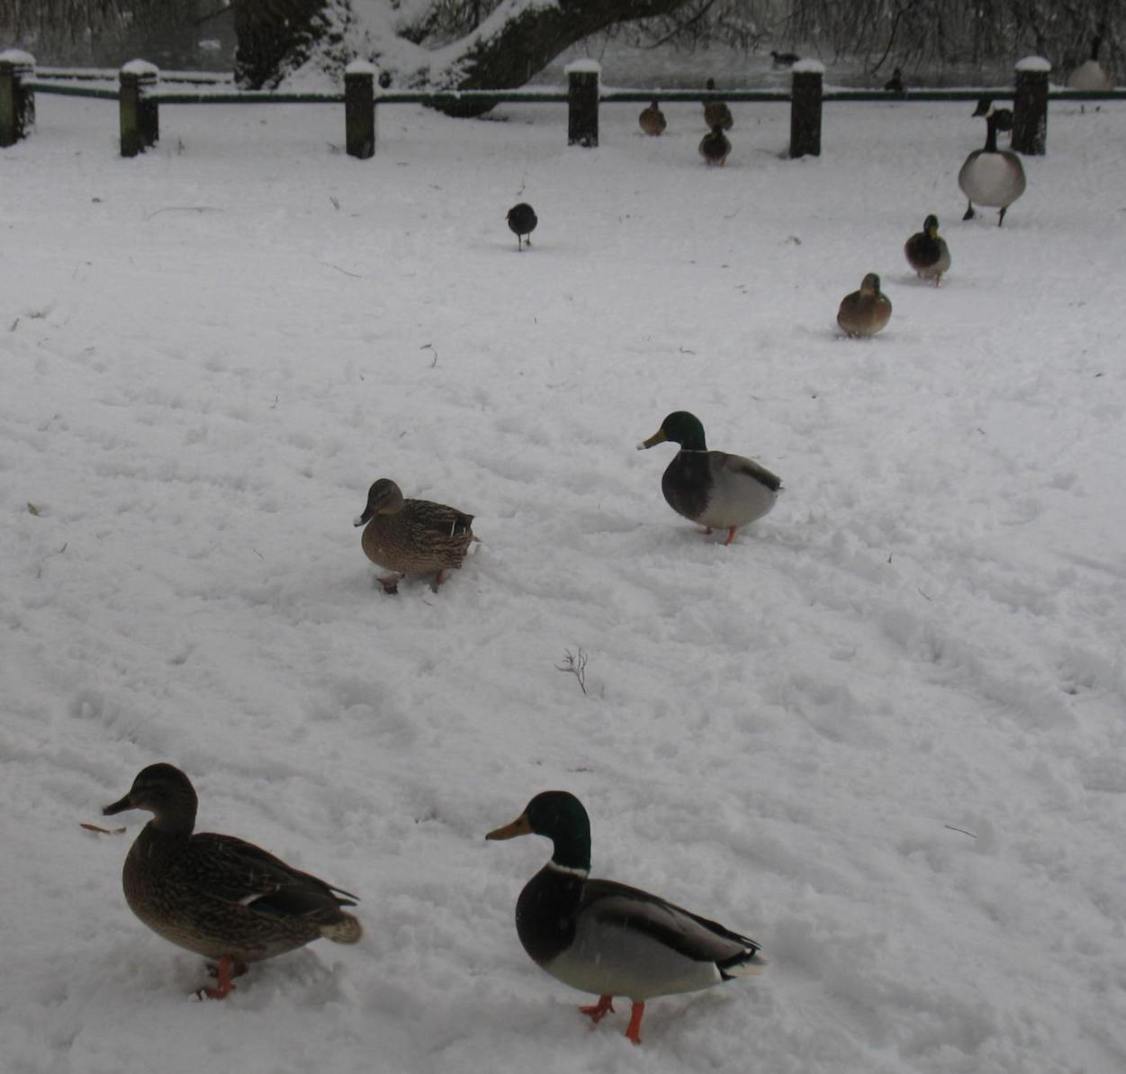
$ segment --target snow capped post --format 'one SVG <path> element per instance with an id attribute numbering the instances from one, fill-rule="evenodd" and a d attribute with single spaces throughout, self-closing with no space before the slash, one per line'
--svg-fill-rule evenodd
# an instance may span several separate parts
<path id="1" fill-rule="evenodd" d="M 131 60 L 120 69 L 119 76 L 120 151 L 123 157 L 134 157 L 156 143 L 159 137 L 158 101 L 151 91 L 158 85 L 159 71 L 155 65 L 143 60 Z"/>
<path id="2" fill-rule="evenodd" d="M 568 64 L 565 69 L 568 80 L 568 144 L 586 147 L 598 147 L 599 100 L 600 92 L 600 64 L 595 60 L 583 59 Z"/>
<path id="3" fill-rule="evenodd" d="M 374 89 L 375 69 L 371 63 L 363 60 L 353 60 L 345 69 L 345 101 L 346 153 L 358 159 L 367 159 L 374 155 L 375 148 L 375 116 Z"/>
<path id="4" fill-rule="evenodd" d="M 1046 140 L 1050 63 L 1047 59 L 1037 56 L 1029 56 L 1016 63 L 1013 128 L 1011 138 L 1012 149 L 1027 155 L 1046 155 Z"/>
<path id="5" fill-rule="evenodd" d="M 806 155 L 820 156 L 821 148 L 821 123 L 824 65 L 817 60 L 799 60 L 792 67 L 791 113 L 791 138 L 789 156 L 794 159 Z"/>
<path id="6" fill-rule="evenodd" d="M 11 49 L 0 52 L 0 147 L 9 147 L 26 136 L 35 122 L 34 94 L 28 83 L 34 76 L 35 60 L 31 55 L 20 50 Z"/>

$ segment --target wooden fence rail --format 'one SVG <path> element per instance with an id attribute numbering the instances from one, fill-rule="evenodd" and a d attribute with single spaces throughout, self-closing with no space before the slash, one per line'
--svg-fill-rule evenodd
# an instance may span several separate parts
<path id="1" fill-rule="evenodd" d="M 121 156 L 133 157 L 159 140 L 159 106 L 181 104 L 344 104 L 347 153 L 362 160 L 376 153 L 376 107 L 406 103 L 435 107 L 469 104 L 487 106 L 503 103 L 567 104 L 568 112 L 568 144 L 591 147 L 599 144 L 599 111 L 601 104 L 664 102 L 790 102 L 791 110 L 790 156 L 820 155 L 823 103 L 828 102 L 911 102 L 970 101 L 985 97 L 1014 101 L 1013 148 L 1025 154 L 1045 154 L 1048 100 L 1105 101 L 1126 99 L 1126 89 L 1092 92 L 1050 89 L 1050 64 L 1034 56 L 1017 63 L 1013 87 L 913 90 L 900 94 L 868 90 L 824 89 L 824 67 L 810 60 L 794 66 L 790 90 L 731 90 L 727 91 L 602 89 L 598 64 L 583 60 L 567 67 L 567 90 L 390 91 L 376 88 L 375 67 L 361 60 L 346 68 L 343 92 L 299 93 L 233 90 L 228 76 L 187 73 L 161 74 L 153 64 L 133 60 L 118 71 L 38 68 L 29 54 L 12 50 L 0 52 L 0 148 L 26 138 L 34 123 L 36 93 L 119 101 Z M 83 83 L 117 79 L 117 88 Z M 178 84 L 202 87 L 197 89 L 169 88 Z"/>

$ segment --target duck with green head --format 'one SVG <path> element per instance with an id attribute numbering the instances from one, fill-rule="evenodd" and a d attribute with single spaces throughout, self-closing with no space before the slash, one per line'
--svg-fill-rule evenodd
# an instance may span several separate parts
<path id="1" fill-rule="evenodd" d="M 645 891 L 608 880 L 590 879 L 590 823 L 582 803 L 567 791 L 546 791 L 535 796 L 516 820 L 487 834 L 487 840 L 505 840 L 530 833 L 545 836 L 553 842 L 552 859 L 524 886 L 516 905 L 517 935 L 530 957 L 552 976 L 576 989 L 600 996 L 596 1004 L 579 1008 L 597 1024 L 612 1009 L 613 996 L 624 996 L 632 1002 L 626 1036 L 637 1045 L 646 1001 L 656 996 L 697 991 L 745 975 L 760 972 L 766 962 L 758 956 L 759 943 Z"/>
<path id="2" fill-rule="evenodd" d="M 919 278 L 933 280 L 936 286 L 940 285 L 942 275 L 950 268 L 951 262 L 949 250 L 945 241 L 938 233 L 939 224 L 936 215 L 930 214 L 925 219 L 922 231 L 912 235 L 905 243 L 905 256 Z"/>
<path id="3" fill-rule="evenodd" d="M 176 945 L 217 961 L 217 987 L 201 989 L 199 994 L 221 999 L 234 989 L 232 978 L 246 972 L 247 964 L 291 951 L 322 937 L 338 943 L 355 944 L 363 934 L 359 921 L 341 908 L 356 905 L 356 897 L 292 866 L 254 845 L 234 836 L 194 832 L 198 800 L 189 778 L 172 764 L 160 763 L 143 768 L 124 797 L 103 809 L 106 816 L 137 808 L 154 814 L 132 845 L 123 868 L 123 886 L 127 904 L 146 926 Z"/>
<path id="4" fill-rule="evenodd" d="M 714 529 L 728 530 L 725 545 L 732 542 L 738 529 L 762 517 L 772 509 L 782 486 L 781 479 L 752 459 L 707 448 L 704 429 L 698 418 L 685 410 L 668 414 L 656 433 L 638 445 L 638 451 L 668 441 L 680 444 L 680 450 L 667 467 L 662 478 L 662 491 L 667 502 L 677 513 L 706 528 L 709 533 Z"/>

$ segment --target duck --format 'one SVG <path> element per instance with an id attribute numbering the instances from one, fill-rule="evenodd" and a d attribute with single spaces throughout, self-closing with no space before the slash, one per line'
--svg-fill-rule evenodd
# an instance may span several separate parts
<path id="1" fill-rule="evenodd" d="M 516 930 L 522 946 L 535 963 L 562 983 L 599 997 L 595 1004 L 578 1008 L 596 1024 L 613 1009 L 613 997 L 622 995 L 632 1002 L 626 1037 L 636 1045 L 641 1044 L 641 1025 L 647 1001 L 653 997 L 701 990 L 736 978 L 761 972 L 766 964 L 758 942 L 648 892 L 610 880 L 590 879 L 591 838 L 589 817 L 583 804 L 571 792 L 555 790 L 536 794 L 517 819 L 486 834 L 487 840 L 506 840 L 529 834 L 541 835 L 553 841 L 552 859 L 524 886 L 516 905 Z"/>
<path id="2" fill-rule="evenodd" d="M 169 763 L 156 763 L 138 772 L 127 795 L 103 809 L 104 816 L 139 809 L 153 814 L 132 845 L 124 864 L 122 879 L 127 905 L 144 924 L 171 943 L 217 961 L 215 987 L 200 989 L 197 996 L 224 999 L 235 987 L 232 979 L 247 972 L 248 964 L 292 951 L 322 937 L 341 944 L 355 944 L 364 932 L 358 919 L 341 908 L 355 906 L 358 897 L 291 866 L 257 846 L 231 835 L 194 832 L 199 799 L 186 773 Z"/>
<path id="3" fill-rule="evenodd" d="M 638 445 L 639 451 L 667 441 L 679 444 L 680 449 L 662 475 L 662 491 L 667 503 L 679 514 L 704 527 L 709 535 L 715 529 L 727 529 L 725 545 L 731 545 L 738 529 L 764 516 L 772 509 L 782 488 L 781 479 L 752 459 L 707 448 L 703 425 L 696 416 L 686 411 L 677 411 L 667 415 L 656 433 Z"/>
<path id="4" fill-rule="evenodd" d="M 1114 88 L 1114 80 L 1110 73 L 1101 65 L 1098 58 L 1106 27 L 1101 24 L 1092 39 L 1090 57 L 1072 71 L 1068 78 L 1067 84 L 1070 89 L 1091 92 L 1106 91 Z"/>
<path id="5" fill-rule="evenodd" d="M 891 77 L 884 85 L 884 90 L 890 93 L 902 95 L 906 93 L 906 88 L 903 77 L 901 68 L 895 67 Z"/>
<path id="6" fill-rule="evenodd" d="M 880 277 L 875 273 L 867 273 L 863 279 L 859 290 L 848 294 L 841 301 L 837 317 L 839 326 L 849 338 L 873 336 L 883 329 L 890 319 L 892 308 L 890 300 L 881 291 Z"/>
<path id="7" fill-rule="evenodd" d="M 524 244 L 530 246 L 530 234 L 537 227 L 538 218 L 531 204 L 521 202 L 515 205 L 509 210 L 506 217 L 509 229 L 517 236 L 518 244 L 518 250 L 522 249 Z"/>
<path id="8" fill-rule="evenodd" d="M 654 99 L 651 104 L 639 114 L 639 125 L 644 133 L 651 136 L 659 136 L 664 132 L 667 126 L 667 120 L 659 106 L 658 101 Z"/>
<path id="9" fill-rule="evenodd" d="M 987 137 L 984 148 L 970 153 L 963 164 L 958 176 L 959 186 L 968 199 L 968 206 L 962 220 L 972 219 L 975 215 L 974 205 L 1000 208 L 998 226 L 1002 226 L 1008 207 L 1022 195 L 1026 188 L 1025 173 L 1019 156 L 1011 150 L 998 150 L 997 145 L 997 132 L 1012 130 L 1012 112 L 1007 109 L 994 109 L 990 100 L 983 97 L 972 115 L 986 117 Z"/>
<path id="10" fill-rule="evenodd" d="M 797 54 L 792 52 L 779 52 L 771 49 L 772 63 L 774 67 L 779 68 L 791 67 L 802 58 Z"/>
<path id="11" fill-rule="evenodd" d="M 729 107 L 725 101 L 712 99 L 704 101 L 704 116 L 706 125 L 714 132 L 716 128 L 723 130 L 730 130 L 733 126 L 733 117 Z M 708 92 L 713 93 L 717 90 L 714 78 L 707 78 L 705 87 Z"/>
<path id="12" fill-rule="evenodd" d="M 921 279 L 933 279 L 936 286 L 940 285 L 941 276 L 950 269 L 951 259 L 947 243 L 938 234 L 939 224 L 936 215 L 930 214 L 924 219 L 923 230 L 912 235 L 905 243 L 905 255 L 910 265 Z"/>
<path id="13" fill-rule="evenodd" d="M 432 587 L 436 592 L 449 569 L 460 569 L 470 544 L 476 539 L 472 531 L 473 516 L 448 506 L 424 500 L 404 499 L 401 489 L 392 479 L 380 478 L 370 486 L 366 507 L 354 521 L 355 526 L 365 526 L 360 544 L 371 562 L 392 573 L 376 578 L 384 591 L 391 594 L 396 593 L 399 581 L 407 574 L 435 574 Z"/>
<path id="14" fill-rule="evenodd" d="M 716 126 L 707 134 L 703 137 L 698 147 L 698 151 L 708 166 L 724 166 L 731 149 L 731 143 L 720 126 Z"/>

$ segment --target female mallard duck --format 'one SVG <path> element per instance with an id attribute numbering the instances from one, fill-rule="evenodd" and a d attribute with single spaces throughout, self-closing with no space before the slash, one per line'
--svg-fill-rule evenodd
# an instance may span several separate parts
<path id="1" fill-rule="evenodd" d="M 731 149 L 731 144 L 720 126 L 715 126 L 711 132 L 704 136 L 699 145 L 698 150 L 708 166 L 716 165 L 723 166 Z"/>
<path id="2" fill-rule="evenodd" d="M 667 415 L 658 432 L 637 446 L 640 451 L 669 440 L 682 446 L 662 475 L 662 490 L 666 501 L 679 514 L 705 527 L 709 533 L 714 529 L 728 530 L 725 545 L 732 542 L 738 529 L 767 514 L 774 505 L 781 487 L 781 479 L 751 459 L 706 448 L 704 428 L 692 413 L 680 411 Z"/>
<path id="3" fill-rule="evenodd" d="M 359 921 L 340 907 L 356 905 L 356 897 L 291 866 L 258 847 L 233 836 L 194 832 L 198 798 L 187 776 L 176 767 L 161 762 L 141 770 L 126 796 L 103 809 L 105 816 L 136 808 L 154 813 L 129 850 L 123 869 L 123 886 L 127 904 L 146 925 L 172 943 L 218 961 L 216 987 L 203 989 L 200 994 L 222 999 L 235 987 L 232 978 L 246 972 L 248 963 L 273 957 L 323 937 L 338 943 L 356 943 L 363 933 Z"/>
<path id="4" fill-rule="evenodd" d="M 1101 24 L 1092 40 L 1090 58 L 1073 70 L 1068 79 L 1067 86 L 1072 89 L 1090 92 L 1106 91 L 1114 88 L 1114 79 L 1101 65 L 1098 58 L 1105 30 Z"/>
<path id="5" fill-rule="evenodd" d="M 757 942 L 644 891 L 612 881 L 588 878 L 590 863 L 590 821 L 581 801 L 566 791 L 546 791 L 535 796 L 516 820 L 487 834 L 487 840 L 504 840 L 527 834 L 543 835 L 553 841 L 553 858 L 524 886 L 516 905 L 517 934 L 527 953 L 539 966 L 568 986 L 600 996 L 596 1004 L 579 1008 L 597 1024 L 612 1007 L 613 996 L 629 997 L 632 1007 L 626 1037 L 640 1045 L 640 1029 L 646 1001 L 652 997 L 700 990 L 737 977 L 760 972 L 765 964 Z"/>
<path id="6" fill-rule="evenodd" d="M 471 529 L 473 517 L 448 506 L 423 500 L 405 499 L 396 483 L 388 479 L 379 479 L 371 485 L 365 510 L 354 522 L 356 527 L 367 524 L 362 536 L 362 549 L 373 563 L 394 573 L 377 578 L 386 593 L 396 593 L 399 580 L 406 574 L 435 574 L 434 590 L 441 585 L 446 570 L 460 568 L 470 543 L 475 539 Z"/>
<path id="7" fill-rule="evenodd" d="M 932 214 L 926 217 L 922 231 L 912 235 L 905 244 L 905 254 L 909 263 L 920 279 L 933 279 L 936 286 L 940 285 L 941 277 L 950 268 L 951 260 L 946 241 L 938 235 L 939 224 L 936 216 Z"/>
<path id="8" fill-rule="evenodd" d="M 891 315 L 892 307 L 890 300 L 881 292 L 880 277 L 874 273 L 868 273 L 863 279 L 859 290 L 848 294 L 841 301 L 837 317 L 838 324 L 848 337 L 864 337 L 873 336 L 885 327 Z"/>
<path id="9" fill-rule="evenodd" d="M 1019 156 L 1011 150 L 998 150 L 997 145 L 997 132 L 1012 130 L 1012 112 L 1006 109 L 995 110 L 988 99 L 981 99 L 973 116 L 985 116 L 987 124 L 987 138 L 984 148 L 970 153 L 959 172 L 958 184 L 968 199 L 968 206 L 963 220 L 975 217 L 974 204 L 1000 208 L 998 226 L 1002 225 L 1008 207 L 1022 195 L 1026 187 L 1025 175 Z"/>
<path id="10" fill-rule="evenodd" d="M 667 120 L 660 108 L 657 100 L 653 100 L 651 104 L 639 114 L 639 125 L 644 133 L 651 136 L 659 136 L 664 132 L 667 126 Z"/>
<path id="11" fill-rule="evenodd" d="M 715 131 L 717 127 L 721 130 L 730 130 L 733 125 L 733 116 L 727 103 L 718 99 L 704 100 L 704 114 L 705 122 L 709 129 Z M 716 91 L 716 86 L 713 78 L 707 78 L 705 89 L 712 94 Z"/>

